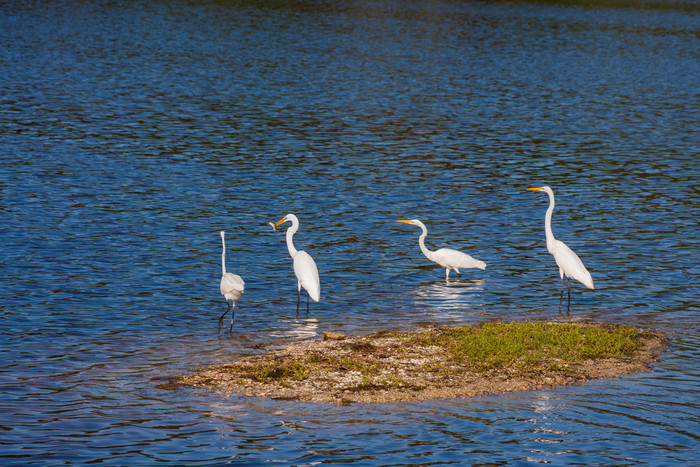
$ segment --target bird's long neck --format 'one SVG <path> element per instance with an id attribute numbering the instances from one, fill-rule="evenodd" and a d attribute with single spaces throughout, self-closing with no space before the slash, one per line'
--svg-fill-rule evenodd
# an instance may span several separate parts
<path id="1" fill-rule="evenodd" d="M 552 215 L 554 209 L 555 203 L 554 197 L 552 193 L 548 193 L 550 202 L 550 204 L 546 212 L 545 219 L 545 229 L 547 248 L 551 251 L 555 239 L 553 234 L 551 225 Z"/>
<path id="2" fill-rule="evenodd" d="M 224 238 L 222 235 L 222 276 L 225 275 L 226 275 L 225 256 L 226 250 Z"/>
<path id="3" fill-rule="evenodd" d="M 421 250 L 426 257 L 431 258 L 433 252 L 426 247 L 424 241 L 427 235 L 427 229 L 425 226 L 421 225 L 422 233 L 419 238 L 419 245 Z"/>
<path id="4" fill-rule="evenodd" d="M 294 224 L 286 230 L 286 241 L 289 253 L 292 258 L 296 257 L 297 251 L 294 245 L 292 237 L 296 232 L 299 226 Z"/>

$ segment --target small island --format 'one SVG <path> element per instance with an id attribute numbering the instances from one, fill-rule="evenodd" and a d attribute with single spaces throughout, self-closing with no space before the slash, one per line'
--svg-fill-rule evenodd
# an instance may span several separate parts
<path id="1" fill-rule="evenodd" d="M 623 325 L 586 323 L 561 323 L 537 321 L 509 322 L 497 321 L 472 326 L 452 327 L 431 326 L 412 332 L 379 332 L 365 336 L 349 336 L 326 332 L 323 340 L 289 345 L 279 350 L 252 356 L 241 356 L 235 362 L 204 367 L 185 375 L 180 375 L 160 387 L 169 389 L 186 386 L 206 388 L 224 394 L 289 400 L 347 404 L 354 402 L 389 402 L 464 397 L 548 388 L 600 378 L 607 378 L 648 371 L 666 349 L 668 336 L 660 332 Z"/>

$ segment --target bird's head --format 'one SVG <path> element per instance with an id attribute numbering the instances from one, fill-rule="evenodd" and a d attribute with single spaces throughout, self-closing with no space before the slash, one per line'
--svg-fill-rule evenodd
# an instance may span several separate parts
<path id="1" fill-rule="evenodd" d="M 414 219 L 410 220 L 397 220 L 396 222 L 414 225 L 419 226 L 423 225 L 421 221 L 417 219 Z"/>
<path id="2" fill-rule="evenodd" d="M 543 191 L 549 194 L 551 194 L 553 193 L 550 187 L 548 186 L 545 186 L 541 187 L 531 187 L 526 189 L 529 191 Z"/>
<path id="3" fill-rule="evenodd" d="M 223 239 L 225 235 L 225 231 L 221 230 L 223 231 L 220 231 L 220 235 L 222 239 Z"/>
<path id="4" fill-rule="evenodd" d="M 292 224 L 297 223 L 298 223 L 298 218 L 293 214 L 290 213 L 272 225 L 276 229 L 278 226 L 287 221 L 292 222 Z"/>

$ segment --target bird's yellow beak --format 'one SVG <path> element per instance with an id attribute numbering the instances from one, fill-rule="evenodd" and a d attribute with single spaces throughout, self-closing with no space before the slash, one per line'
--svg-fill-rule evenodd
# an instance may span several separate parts
<path id="1" fill-rule="evenodd" d="M 532 188 L 527 188 L 528 191 L 543 191 L 544 188 L 542 187 L 530 187 Z"/>
<path id="2" fill-rule="evenodd" d="M 276 222 L 274 225 L 275 228 L 286 221 L 287 221 L 287 217 L 285 215 L 285 217 Z"/>
<path id="3" fill-rule="evenodd" d="M 404 223 L 411 224 L 411 221 L 409 220 L 398 220 L 395 222 Z"/>

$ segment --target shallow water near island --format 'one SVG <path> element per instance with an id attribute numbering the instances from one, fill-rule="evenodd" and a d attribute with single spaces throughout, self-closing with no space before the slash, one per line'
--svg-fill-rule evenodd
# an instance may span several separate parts
<path id="1" fill-rule="evenodd" d="M 700 336 L 698 145 L 699 7 L 683 0 L 651 2 L 535 2 L 339 3 L 251 2 L 145 3 L 0 5 L 0 187 L 1 297 L 0 460 L 4 464 L 274 464 L 361 463 L 365 465 L 418 464 L 697 464 Z M 288 343 L 318 339 L 324 331 L 352 334 L 415 329 L 424 323 L 467 324 L 496 320 L 546 319 L 634 324 L 669 333 L 671 346 L 652 372 L 561 388 L 466 399 L 340 406 L 245 398 L 190 389 L 167 391 L 156 387 L 176 374 Z M 545 195 L 524 188 L 551 185 L 557 199 L 553 233 L 578 253 L 594 278 L 595 291 L 572 282 L 571 314 L 559 315 L 559 273 L 544 244 Z M 301 218 L 295 244 L 315 256 L 322 280 L 321 301 L 296 317 L 296 284 L 282 229 L 274 233 L 268 224 L 292 211 Z M 466 270 L 449 282 L 418 250 L 419 228 L 394 222 L 415 217 L 427 223 L 429 248 L 458 248 L 487 263 L 486 270 Z M 220 230 L 227 231 L 227 267 L 247 281 L 232 333 L 218 332 L 218 318 L 226 308 L 219 291 L 221 260 Z"/>

